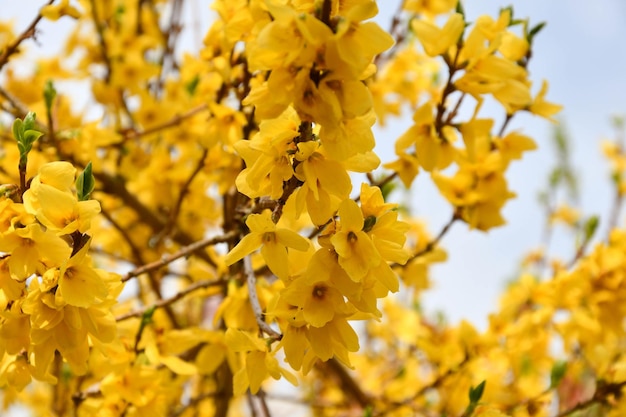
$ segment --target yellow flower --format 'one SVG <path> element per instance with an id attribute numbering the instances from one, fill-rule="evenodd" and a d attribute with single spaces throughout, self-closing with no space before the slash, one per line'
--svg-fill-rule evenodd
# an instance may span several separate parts
<path id="1" fill-rule="evenodd" d="M 312 278 L 303 277 L 295 280 L 280 294 L 288 304 L 299 307 L 302 311 L 304 320 L 309 324 L 315 327 L 321 327 L 334 318 L 336 312 L 341 312 L 345 310 L 345 302 L 342 294 L 327 278 L 325 271 L 320 271 L 321 275 L 309 272 L 313 271 L 323 265 L 316 260 L 318 257 L 314 255 L 310 262 L 307 272 L 307 276 Z M 321 249 L 317 252 L 324 251 L 328 251 L 325 249 Z"/>
<path id="2" fill-rule="evenodd" d="M 416 34 L 423 46 L 425 51 L 429 56 L 434 57 L 445 53 L 458 42 L 463 32 L 465 24 L 462 14 L 454 13 L 448 20 L 444 26 L 440 28 L 433 24 L 422 19 L 414 19 L 411 23 L 411 27 Z"/>
<path id="3" fill-rule="evenodd" d="M 348 274 L 352 280 L 359 281 L 365 276 L 370 269 L 377 266 L 381 261 L 380 256 L 370 238 L 363 230 L 364 224 L 364 219 L 361 210 L 355 202 L 347 198 L 339 205 L 338 214 L 341 220 L 341 229 L 331 237 L 331 242 L 335 250 L 339 256 L 339 263 Z"/>
<path id="4" fill-rule="evenodd" d="M 278 362 L 262 340 L 248 332 L 230 328 L 226 330 L 225 341 L 228 347 L 235 352 L 241 352 L 245 354 L 245 365 L 238 370 L 233 377 L 233 383 L 235 395 L 242 395 L 249 388 L 252 393 L 256 394 L 259 390 L 263 381 L 269 376 L 277 380 L 283 377 L 294 385 L 298 385 L 297 380 L 294 375 L 279 366 Z"/>
<path id="5" fill-rule="evenodd" d="M 400 178 L 400 179 L 406 188 L 410 188 L 413 181 L 419 172 L 419 161 L 414 155 L 403 152 L 399 152 L 397 160 L 384 164 L 383 167 L 394 171 Z"/>
<path id="6" fill-rule="evenodd" d="M 296 210 L 299 214 L 305 206 L 314 224 L 324 224 L 331 217 L 338 206 L 340 201 L 348 197 L 351 190 L 351 182 L 347 172 L 341 163 L 327 158 L 321 151 L 318 142 L 307 142 L 298 144 L 298 151 L 295 158 L 300 162 L 295 171 L 296 178 L 304 182 L 303 186 L 296 192 Z"/>
<path id="7" fill-rule="evenodd" d="M 26 211 L 35 215 L 42 224 L 59 235 L 65 235 L 77 231 L 84 233 L 90 228 L 92 218 L 100 212 L 100 203 L 95 200 L 80 201 L 71 193 L 75 172 L 74 166 L 66 162 L 56 162 L 42 166 L 38 174 L 33 180 L 30 187 L 24 194 L 23 198 Z"/>
<path id="8" fill-rule="evenodd" d="M 458 1 L 456 0 L 406 0 L 403 4 L 403 9 L 410 12 L 421 14 L 434 15 L 446 13 L 452 10 L 456 5 Z"/>
<path id="9" fill-rule="evenodd" d="M 34 223 L 11 230 L 0 237 L 0 251 L 11 253 L 10 254 L 8 265 L 12 278 L 20 281 L 24 280 L 33 274 L 37 272 L 43 273 L 43 268 L 58 266 L 69 258 L 72 250 L 64 240 L 49 231 L 44 231 L 40 224 Z"/>
<path id="10" fill-rule="evenodd" d="M 265 210 L 260 214 L 250 214 L 245 224 L 250 228 L 250 233 L 243 238 L 225 257 L 225 261 L 226 265 L 231 265 L 261 247 L 261 253 L 270 270 L 277 276 L 282 279 L 288 279 L 288 247 L 301 251 L 306 251 L 309 246 L 309 241 L 295 232 L 283 228 L 279 228 L 272 222 L 270 210 Z"/>
<path id="11" fill-rule="evenodd" d="M 48 5 L 42 7 L 40 12 L 41 16 L 48 19 L 52 21 L 56 21 L 63 16 L 68 16 L 77 19 L 81 16 L 81 12 L 73 6 L 69 5 L 69 0 L 61 0 L 58 4 Z"/>
<path id="12" fill-rule="evenodd" d="M 545 118 L 549 120 L 554 121 L 554 119 L 550 117 L 558 113 L 562 110 L 563 106 L 549 102 L 545 100 L 545 95 L 547 94 L 548 86 L 548 82 L 544 80 L 540 91 L 535 98 L 529 108 L 529 111 L 534 114 Z"/>
<path id="13" fill-rule="evenodd" d="M 452 162 L 454 154 L 454 149 L 451 144 L 456 138 L 452 130 L 444 128 L 442 131 L 445 137 L 439 137 L 434 127 L 433 104 L 428 102 L 416 110 L 413 116 L 414 124 L 395 142 L 396 154 L 400 155 L 406 151 L 404 150 L 414 144 L 415 146 L 415 153 L 421 167 L 427 171 L 431 171 L 435 169 L 445 169 Z M 410 165 L 410 160 L 407 161 Z"/>
<path id="14" fill-rule="evenodd" d="M 56 292 L 56 298 L 58 303 L 63 302 L 76 307 L 89 307 L 106 299 L 108 292 L 105 282 L 99 273 L 91 267 L 87 254 L 90 244 L 86 243 L 81 250 L 61 266 L 58 273 L 58 289 Z"/>
<path id="15" fill-rule="evenodd" d="M 334 356 L 346 365 L 351 366 L 348 352 L 356 352 L 359 348 L 359 343 L 357 334 L 344 317 L 336 317 L 332 321 L 328 322 L 325 326 L 320 328 L 312 327 L 308 328 L 307 337 L 312 348 L 315 353 L 322 361 L 326 361 Z"/>
<path id="16" fill-rule="evenodd" d="M 353 7 L 346 16 L 339 19 L 334 36 L 326 44 L 326 53 L 323 60 L 332 73 L 338 77 L 352 79 L 358 78 L 368 67 L 375 56 L 383 52 L 392 46 L 394 42 L 392 37 L 372 21 L 362 22 L 362 20 L 372 17 L 378 13 L 376 3 L 370 2 L 362 7 Z"/>

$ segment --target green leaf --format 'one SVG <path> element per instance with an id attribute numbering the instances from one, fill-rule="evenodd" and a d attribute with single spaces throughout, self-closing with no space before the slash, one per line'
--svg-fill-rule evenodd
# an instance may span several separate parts
<path id="1" fill-rule="evenodd" d="M 470 387 L 469 394 L 469 396 L 470 404 L 474 404 L 474 405 L 478 403 L 482 397 L 486 383 L 486 380 L 485 380 L 475 387 Z"/>
<path id="2" fill-rule="evenodd" d="M 197 74 L 194 78 L 185 84 L 185 88 L 187 92 L 192 97 L 195 93 L 200 80 L 199 76 Z"/>
<path id="3" fill-rule="evenodd" d="M 12 128 L 13 136 L 19 144 L 22 140 L 23 134 L 23 123 L 21 119 L 17 118 L 18 119 L 15 119 L 13 123 Z"/>
<path id="4" fill-rule="evenodd" d="M 457 2 L 456 9 L 456 13 L 458 13 L 462 15 L 465 21 L 465 11 L 462 4 L 461 0 L 460 0 Z"/>
<path id="5" fill-rule="evenodd" d="M 586 221 L 584 225 L 584 237 L 585 241 L 589 241 L 593 236 L 597 230 L 599 223 L 599 217 L 596 215 L 589 217 Z"/>
<path id="6" fill-rule="evenodd" d="M 151 323 L 152 323 L 152 319 L 153 315 L 156 310 L 156 306 L 152 306 L 149 308 L 142 314 L 141 319 L 140 327 L 142 328 Z"/>
<path id="7" fill-rule="evenodd" d="M 28 112 L 26 116 L 23 121 L 23 131 L 32 130 L 34 130 L 35 127 L 36 113 L 32 112 Z"/>
<path id="8" fill-rule="evenodd" d="M 535 26 L 528 32 L 527 39 L 528 43 L 531 44 L 535 36 L 546 26 L 546 22 L 541 22 Z"/>
<path id="9" fill-rule="evenodd" d="M 57 94 L 57 92 L 51 80 L 47 80 L 47 81 L 44 88 L 44 94 L 43 92 L 46 109 L 46 110 L 49 114 L 51 111 L 52 105 Z"/>
<path id="10" fill-rule="evenodd" d="M 509 6 L 501 8 L 499 12 L 499 13 L 501 16 L 504 12 L 509 11 L 510 15 L 510 19 L 513 20 L 514 18 L 514 12 L 513 5 L 509 5 Z"/>
<path id="11" fill-rule="evenodd" d="M 549 185 L 551 189 L 553 189 L 557 187 L 561 182 L 563 178 L 563 170 L 559 167 L 555 167 L 550 174 L 549 179 Z"/>
<path id="12" fill-rule="evenodd" d="M 556 388 L 559 384 L 565 375 L 567 370 L 567 362 L 563 361 L 557 361 L 553 366 L 551 370 L 550 381 L 550 388 Z"/>
<path id="13" fill-rule="evenodd" d="M 95 180 L 94 176 L 92 172 L 92 165 L 90 161 L 85 168 L 78 177 L 75 184 L 76 185 L 78 200 L 83 201 L 88 200 L 95 187 Z"/>
<path id="14" fill-rule="evenodd" d="M 373 408 L 371 406 L 367 406 L 364 411 L 363 416 L 364 417 L 372 417 L 373 415 Z"/>
<path id="15" fill-rule="evenodd" d="M 27 146 L 29 147 L 29 151 L 35 141 L 43 135 L 44 134 L 40 132 L 35 130 L 26 130 L 23 135 L 23 143 Z"/>

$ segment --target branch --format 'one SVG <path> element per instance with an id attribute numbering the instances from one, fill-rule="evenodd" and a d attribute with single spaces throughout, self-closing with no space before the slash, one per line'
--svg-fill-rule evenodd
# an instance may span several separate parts
<path id="1" fill-rule="evenodd" d="M 443 227 L 437 236 L 433 240 L 429 241 L 423 249 L 417 252 L 410 257 L 407 263 L 416 258 L 424 255 L 432 251 L 442 239 L 448 232 L 454 223 L 461 218 L 458 212 L 459 211 L 455 211 L 450 219 Z"/>
<path id="2" fill-rule="evenodd" d="M 222 279 L 218 280 L 205 280 L 196 282 L 184 289 L 178 292 L 173 296 L 169 298 L 159 300 L 151 305 L 142 308 L 138 310 L 121 315 L 115 318 L 118 323 L 119 322 L 136 317 L 140 317 L 148 311 L 152 309 L 167 307 L 188 295 L 198 290 L 218 286 L 222 286 L 228 283 L 228 279 Z"/>
<path id="3" fill-rule="evenodd" d="M 214 398 L 222 394 L 216 391 L 205 393 L 189 399 L 188 403 L 173 411 L 170 417 L 177 417 L 181 416 L 189 409 L 193 408 L 201 402 L 207 399 Z"/>
<path id="4" fill-rule="evenodd" d="M 317 362 L 317 367 L 322 372 L 328 371 L 338 378 L 339 383 L 339 387 L 345 394 L 353 399 L 363 410 L 368 408 L 372 403 L 372 399 L 361 388 L 357 381 L 350 375 L 345 367 L 335 358 L 332 358 L 325 362 Z"/>
<path id="5" fill-rule="evenodd" d="M 100 23 L 99 18 L 97 12 L 97 5 L 95 0 L 90 0 L 91 12 L 94 25 L 97 33 L 101 51 L 101 55 L 106 67 L 105 82 L 107 84 L 109 83 L 111 76 L 112 67 L 110 58 L 108 54 L 108 48 L 104 34 L 104 29 Z"/>
<path id="6" fill-rule="evenodd" d="M 256 289 L 256 279 L 249 255 L 243 258 L 244 272 L 246 275 L 250 303 L 256 319 L 256 321 L 261 331 L 270 336 L 271 339 L 276 340 L 280 340 L 283 336 L 270 327 L 264 320 L 264 314 L 260 305 Z"/>
<path id="7" fill-rule="evenodd" d="M 448 369 L 445 373 L 441 374 L 428 384 L 422 387 L 411 397 L 403 401 L 392 402 L 389 408 L 376 414 L 376 416 L 388 414 L 391 411 L 401 407 L 410 405 L 410 403 L 425 395 L 427 391 L 438 388 L 446 379 L 455 374 L 470 361 L 469 355 L 466 355 L 464 359 L 456 366 Z"/>
<path id="8" fill-rule="evenodd" d="M 155 96 L 159 95 L 163 86 L 167 75 L 166 64 L 170 64 L 168 69 L 176 69 L 176 60 L 174 54 L 179 34 L 181 33 L 182 27 L 180 22 L 182 13 L 183 0 L 173 0 L 172 9 L 169 25 L 163 35 L 165 39 L 165 49 L 159 62 L 160 71 L 155 84 L 153 92 Z"/>
<path id="9" fill-rule="evenodd" d="M 11 56 L 16 53 L 21 43 L 27 39 L 34 37 L 36 31 L 36 27 L 43 17 L 39 12 L 36 17 L 27 28 L 12 44 L 8 45 L 0 56 L 0 70 L 7 64 Z M 51 5 L 55 0 L 49 0 L 46 5 Z"/>
<path id="10" fill-rule="evenodd" d="M 106 210 L 102 209 L 101 211 L 104 216 L 121 235 L 130 247 L 136 262 L 142 264 L 144 263 L 142 254 L 139 248 L 134 243 L 130 235 L 125 228 L 118 224 Z M 157 277 L 152 274 L 148 274 L 148 281 L 153 292 L 160 300 L 162 299 L 161 290 Z M 178 321 L 173 311 L 166 306 L 166 312 L 174 327 L 178 327 Z"/>
<path id="11" fill-rule="evenodd" d="M 209 109 L 208 104 L 202 104 L 191 109 L 179 115 L 175 115 L 169 120 L 159 125 L 156 125 L 146 129 L 138 131 L 133 129 L 126 129 L 123 133 L 125 139 L 134 139 L 180 125 L 184 121 L 192 117 L 201 112 Z"/>
<path id="12" fill-rule="evenodd" d="M 514 115 L 515 114 L 507 114 L 503 123 L 499 131 L 498 136 L 498 137 L 502 138 L 508 125 L 512 119 Z"/>
<path id="13" fill-rule="evenodd" d="M 156 261 L 146 264 L 131 271 L 124 276 L 122 280 L 123 282 L 127 281 L 144 273 L 149 272 L 162 267 L 180 258 L 191 255 L 193 253 L 208 246 L 214 245 L 220 243 L 227 242 L 237 236 L 237 232 L 231 231 L 226 234 L 197 241 L 182 248 L 178 251 L 167 256 L 162 257 L 161 260 Z"/>
<path id="14" fill-rule="evenodd" d="M 188 193 L 191 184 L 196 177 L 203 169 L 205 159 L 208 153 L 208 149 L 204 148 L 202 154 L 196 167 L 182 186 L 177 200 L 170 213 L 168 221 L 157 240 L 157 242 L 161 241 L 164 238 L 168 237 L 174 227 L 185 197 Z"/>

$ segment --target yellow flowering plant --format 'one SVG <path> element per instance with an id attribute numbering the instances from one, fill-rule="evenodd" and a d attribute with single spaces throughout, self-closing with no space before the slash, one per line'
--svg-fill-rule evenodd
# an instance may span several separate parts
<path id="1" fill-rule="evenodd" d="M 388 32 L 374 20 L 382 3 L 371 0 L 213 0 L 213 21 L 193 50 L 183 53 L 183 0 L 50 0 L 34 13 L 29 27 L 19 33 L 4 15 L 0 18 L 0 381 L 3 410 L 18 406 L 41 416 L 196 416 L 283 415 L 286 401 L 301 403 L 304 413 L 317 416 L 432 416 L 493 417 L 625 415 L 626 234 L 613 214 L 609 236 L 589 248 L 599 219 L 583 216 L 571 202 L 557 202 L 557 190 L 571 186 L 574 176 L 567 163 L 566 141 L 561 137 L 559 163 L 544 196 L 547 230 L 563 224 L 578 235 L 571 263 L 560 262 L 539 249 L 531 253 L 482 332 L 466 321 L 454 326 L 431 318 L 418 306 L 430 282 L 430 266 L 447 260 L 440 240 L 459 222 L 484 232 L 507 223 L 502 210 L 514 195 L 505 177 L 510 165 L 538 146 L 534 139 L 508 126 L 523 111 L 552 121 L 562 107 L 547 100 L 547 81 L 534 96 L 529 72 L 534 42 L 543 25 L 513 16 L 512 8 L 468 22 L 460 0 L 402 1 Z M 435 235 L 393 196 L 393 188 L 410 188 L 418 175 L 428 177 L 451 208 L 451 220 Z M 21 51 L 35 47 L 41 23 L 65 29 L 61 53 L 41 60 Z M 603 145 L 613 171 L 617 209 L 624 196 L 625 155 L 620 140 Z M 396 138 L 375 137 L 373 126 L 388 124 L 409 108 L 412 124 Z M 482 111 L 485 100 L 494 100 L 504 111 L 503 121 Z M 384 140 L 394 144 L 392 158 L 377 154 L 376 143 Z M 86 109 L 77 104 L 76 91 L 88 97 Z"/>

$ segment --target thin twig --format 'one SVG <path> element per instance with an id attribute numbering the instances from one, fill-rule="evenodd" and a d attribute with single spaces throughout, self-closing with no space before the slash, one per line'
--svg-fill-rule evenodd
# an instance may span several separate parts
<path id="1" fill-rule="evenodd" d="M 206 399 L 213 398 L 221 394 L 218 392 L 211 392 L 202 394 L 190 399 L 188 403 L 174 411 L 171 415 L 171 417 L 178 417 L 184 414 L 186 410 L 190 409 L 190 408 L 194 407 L 202 401 Z"/>
<path id="2" fill-rule="evenodd" d="M 436 378 L 426 385 L 422 386 L 419 390 L 408 399 L 391 403 L 389 408 L 375 414 L 377 416 L 386 414 L 398 408 L 410 405 L 414 401 L 425 395 L 430 390 L 438 388 L 445 380 L 459 372 L 460 368 L 464 367 L 469 362 L 470 358 L 467 354 L 462 361 L 457 365 L 449 369 L 445 373 L 439 374 Z"/>
<path id="3" fill-rule="evenodd" d="M 567 267 L 568 268 L 570 268 L 574 266 L 578 260 L 579 260 L 583 257 L 590 242 L 592 238 L 592 236 L 586 236 L 579 246 L 578 247 L 572 259 L 568 262 Z"/>
<path id="4" fill-rule="evenodd" d="M 268 406 L 266 399 L 265 392 L 261 389 L 256 396 L 258 398 L 261 405 L 261 409 L 263 410 L 264 414 L 265 417 L 271 417 L 271 413 Z"/>
<path id="5" fill-rule="evenodd" d="M 90 0 L 90 4 L 93 23 L 96 29 L 97 34 L 101 52 L 101 56 L 105 64 L 106 72 L 104 80 L 107 85 L 110 81 L 112 69 L 111 61 L 108 52 L 108 47 L 104 33 L 104 29 L 100 21 L 97 11 L 97 2 L 94 0 Z"/>
<path id="6" fill-rule="evenodd" d="M 196 282 L 184 289 L 178 292 L 174 296 L 164 299 L 162 299 L 150 305 L 134 311 L 116 317 L 116 321 L 119 322 L 136 317 L 140 317 L 148 311 L 152 309 L 162 308 L 170 305 L 192 293 L 198 290 L 218 286 L 223 286 L 228 283 L 228 279 L 221 279 L 219 280 L 205 280 Z"/>
<path id="7" fill-rule="evenodd" d="M 204 166 L 204 161 L 208 153 L 208 149 L 205 148 L 195 168 L 182 186 L 180 190 L 178 198 L 170 212 L 168 220 L 165 226 L 156 239 L 157 243 L 168 237 L 174 228 L 184 200 L 189 191 L 191 184 L 196 177 L 202 170 Z"/>
<path id="8" fill-rule="evenodd" d="M 139 264 L 144 264 L 145 262 L 140 250 L 134 243 L 128 231 L 114 220 L 110 214 L 104 209 L 100 210 L 104 216 L 120 234 L 130 247 L 136 262 Z M 161 300 L 162 298 L 161 290 L 158 278 L 151 273 L 148 275 L 148 281 L 152 290 L 157 297 Z M 170 320 L 174 327 L 178 327 L 178 321 L 173 311 L 166 304 L 165 310 Z"/>
<path id="9" fill-rule="evenodd" d="M 182 248 L 178 251 L 172 254 L 163 257 L 159 260 L 141 266 L 126 274 L 121 281 L 125 282 L 132 278 L 140 275 L 160 268 L 180 258 L 191 255 L 193 253 L 208 246 L 214 245 L 220 243 L 226 242 L 237 236 L 237 234 L 234 230 L 226 234 L 197 241 Z"/>
<path id="10" fill-rule="evenodd" d="M 508 125 L 512 119 L 514 115 L 515 114 L 507 114 L 499 131 L 498 136 L 498 137 L 502 138 Z"/>
<path id="11" fill-rule="evenodd" d="M 209 109 L 208 104 L 201 104 L 179 115 L 176 115 L 169 120 L 161 124 L 142 130 L 127 129 L 123 133 L 125 139 L 134 139 L 180 125 L 184 121 L 192 117 L 201 112 Z"/>
<path id="12" fill-rule="evenodd" d="M 321 372 L 332 373 L 338 380 L 339 388 L 358 405 L 363 410 L 367 409 L 372 403 L 372 398 L 362 390 L 360 385 L 350 374 L 346 368 L 335 358 L 331 358 L 329 361 L 323 362 L 318 361 L 316 365 Z"/>
<path id="13" fill-rule="evenodd" d="M 153 87 L 153 94 L 156 98 L 161 94 L 168 70 L 172 70 L 176 68 L 175 48 L 176 48 L 178 36 L 182 29 L 181 22 L 183 0 L 173 0 L 169 24 L 166 31 L 162 31 L 165 42 L 165 49 L 159 60 L 159 73 Z"/>
<path id="14" fill-rule="evenodd" d="M 256 277 L 253 270 L 250 256 L 243 257 L 244 272 L 246 276 L 250 303 L 260 330 L 275 340 L 280 340 L 283 336 L 270 327 L 264 320 L 264 314 L 259 301 L 256 289 Z"/>
<path id="15" fill-rule="evenodd" d="M 36 32 L 36 27 L 43 17 L 39 12 L 36 17 L 31 23 L 12 44 L 8 45 L 0 56 L 0 71 L 9 60 L 12 55 L 17 52 L 18 49 L 22 42 L 34 36 Z M 51 5 L 55 0 L 49 0 L 47 5 Z"/>
<path id="16" fill-rule="evenodd" d="M 424 255 L 432 251 L 442 239 L 448 232 L 454 223 L 461 218 L 458 212 L 459 211 L 455 211 L 450 219 L 443 227 L 435 238 L 427 243 L 425 247 L 421 250 L 415 253 L 407 262 L 407 263 L 416 258 Z"/>

